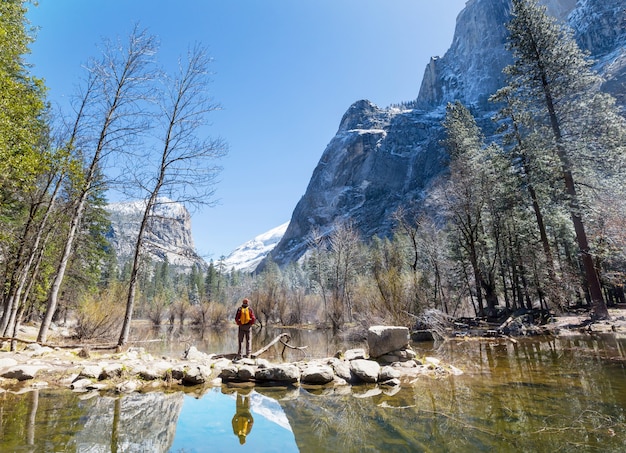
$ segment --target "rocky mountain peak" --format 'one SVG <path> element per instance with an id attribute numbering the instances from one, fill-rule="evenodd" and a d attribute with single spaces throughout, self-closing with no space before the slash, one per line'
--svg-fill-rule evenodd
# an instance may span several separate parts
<path id="1" fill-rule="evenodd" d="M 313 173 L 306 191 L 294 210 L 291 221 L 283 238 L 271 253 L 273 260 L 280 265 L 297 260 L 307 251 L 309 238 L 313 229 L 329 235 L 337 223 L 350 221 L 365 238 L 389 235 L 393 227 L 392 214 L 400 207 L 420 200 L 433 179 L 446 171 L 446 155 L 440 141 L 444 138 L 443 121 L 446 103 L 458 100 L 471 107 L 478 120 L 483 119 L 488 123 L 494 108 L 487 99 L 505 83 L 502 69 L 513 60 L 506 47 L 507 32 L 506 25 L 510 16 L 510 2 L 501 0 L 468 0 L 464 9 L 458 16 L 452 44 L 443 57 L 433 57 L 426 66 L 418 96 L 414 101 L 404 104 L 406 108 L 381 108 L 364 99 L 351 105 L 341 120 L 337 134 L 330 141 Z M 580 45 L 598 59 L 597 69 L 608 80 L 602 88 L 615 96 L 620 104 L 625 105 L 626 67 L 626 10 L 621 0 L 544 0 L 549 12 L 561 20 L 569 20 Z"/>
<path id="2" fill-rule="evenodd" d="M 153 261 L 158 262 L 168 261 L 172 266 L 177 267 L 184 271 L 189 269 L 195 265 L 204 268 L 208 265 L 195 251 L 191 228 L 191 217 L 187 209 L 181 204 L 165 198 L 160 198 L 154 207 L 150 216 L 148 232 L 144 242 L 146 256 Z M 132 259 L 141 220 L 146 204 L 144 200 L 108 204 L 106 208 L 111 222 L 111 229 L 107 236 L 117 255 L 118 261 L 122 264 Z"/>

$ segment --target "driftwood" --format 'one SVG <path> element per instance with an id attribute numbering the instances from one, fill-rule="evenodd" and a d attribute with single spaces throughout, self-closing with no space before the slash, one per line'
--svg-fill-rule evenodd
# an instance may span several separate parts
<path id="1" fill-rule="evenodd" d="M 306 346 L 300 347 L 296 347 L 288 344 L 291 338 L 291 336 L 287 333 L 281 333 L 265 346 L 257 351 L 250 355 L 255 358 L 262 354 L 268 350 L 274 345 L 279 342 L 283 345 L 283 349 L 282 353 L 283 355 L 286 347 L 293 349 L 300 350 L 302 351 L 308 347 Z"/>
<path id="2" fill-rule="evenodd" d="M 5 341 L 18 342 L 26 344 L 38 344 L 44 347 L 72 349 L 73 348 L 84 348 L 88 346 L 80 345 L 57 345 L 46 343 L 41 343 L 35 340 L 28 340 L 22 339 L 15 337 L 0 337 L 0 341 Z"/>
<path id="3" fill-rule="evenodd" d="M 110 350 L 117 349 L 118 345 L 115 343 L 104 343 L 82 344 L 59 344 L 41 343 L 35 340 L 27 340 L 14 337 L 0 337 L 0 341 L 5 341 L 18 342 L 26 344 L 38 344 L 44 347 L 63 349 L 78 349 L 103 350 Z M 136 344 L 137 343 L 141 343 L 160 342 L 160 339 L 155 339 L 153 340 L 145 340 L 131 341 L 130 343 Z"/>

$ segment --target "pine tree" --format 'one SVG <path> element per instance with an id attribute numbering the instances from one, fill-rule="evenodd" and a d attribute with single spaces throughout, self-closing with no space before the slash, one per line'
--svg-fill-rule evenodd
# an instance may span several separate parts
<path id="1" fill-rule="evenodd" d="M 568 206 L 592 303 L 592 310 L 594 318 L 603 319 L 609 317 L 607 311 L 587 234 L 586 222 L 590 220 L 593 198 L 583 191 L 580 183 L 597 188 L 602 180 L 613 181 L 614 168 L 621 168 L 619 136 L 623 137 L 620 118 L 610 97 L 598 91 L 601 80 L 591 69 L 591 62 L 576 44 L 571 31 L 546 14 L 546 8 L 538 5 L 537 0 L 512 0 L 512 18 L 508 26 L 510 33 L 508 45 L 513 54 L 514 63 L 505 69 L 508 80 L 508 91 L 528 114 L 523 117 L 527 120 L 526 129 L 542 139 L 535 147 L 536 152 L 545 154 L 548 161 L 552 162 L 551 171 L 555 180 L 560 179 L 565 183 L 563 190 Z"/>
<path id="2" fill-rule="evenodd" d="M 444 124 L 447 136 L 446 144 L 450 155 L 450 174 L 443 190 L 437 197 L 437 201 L 443 209 L 453 228 L 458 250 L 461 254 L 459 258 L 468 260 L 472 269 L 478 306 L 476 311 L 480 315 L 484 314 L 486 301 L 489 312 L 493 312 L 498 302 L 496 293 L 494 272 L 496 261 L 496 254 L 494 249 L 498 244 L 489 243 L 487 235 L 488 206 L 495 179 L 490 174 L 490 167 L 482 133 L 470 111 L 458 101 L 453 104 L 448 104 Z"/>

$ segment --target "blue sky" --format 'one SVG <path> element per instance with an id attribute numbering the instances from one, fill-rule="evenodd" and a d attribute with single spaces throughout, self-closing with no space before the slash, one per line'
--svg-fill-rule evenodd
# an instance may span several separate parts
<path id="1" fill-rule="evenodd" d="M 158 37 L 161 43 L 160 60 L 173 62 L 196 42 L 207 46 L 214 61 L 211 68 L 214 75 L 210 91 L 223 110 L 212 113 L 210 135 L 222 137 L 229 145 L 229 155 L 220 162 L 223 168 L 216 191 L 217 205 L 191 214 L 196 248 L 207 259 L 218 259 L 244 242 L 289 220 L 298 201 L 304 194 L 313 171 L 326 146 L 335 134 L 342 116 L 353 102 L 365 98 L 382 107 L 416 98 L 425 67 L 431 56 L 442 56 L 452 42 L 456 17 L 465 5 L 464 0 L 49 0 L 39 0 L 39 6 L 32 7 L 28 15 L 32 25 L 39 28 L 30 59 L 33 75 L 45 78 L 51 102 L 62 105 L 75 91 L 81 72 L 81 64 L 98 55 L 98 47 L 104 38 L 126 38 L 136 22 Z"/>

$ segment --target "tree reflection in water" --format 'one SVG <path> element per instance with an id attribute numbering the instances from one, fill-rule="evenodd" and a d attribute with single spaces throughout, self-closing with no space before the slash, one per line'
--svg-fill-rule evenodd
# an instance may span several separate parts
<path id="1" fill-rule="evenodd" d="M 248 451 L 423 451 L 441 452 L 454 451 L 626 451 L 626 341 L 613 336 L 601 337 L 580 336 L 555 339 L 535 339 L 447 342 L 434 351 L 431 346 L 415 345 L 421 355 L 434 355 L 464 370 L 464 376 L 421 377 L 410 386 L 401 388 L 367 386 L 303 389 L 215 387 L 199 394 L 178 392 L 169 394 L 158 392 L 115 397 L 47 390 L 31 391 L 24 394 L 5 393 L 0 396 L 0 451 L 153 451 L 157 452 Z M 247 428 L 241 417 L 247 407 L 249 416 Z M 245 432 L 245 444 L 240 444 L 239 431 Z"/>

